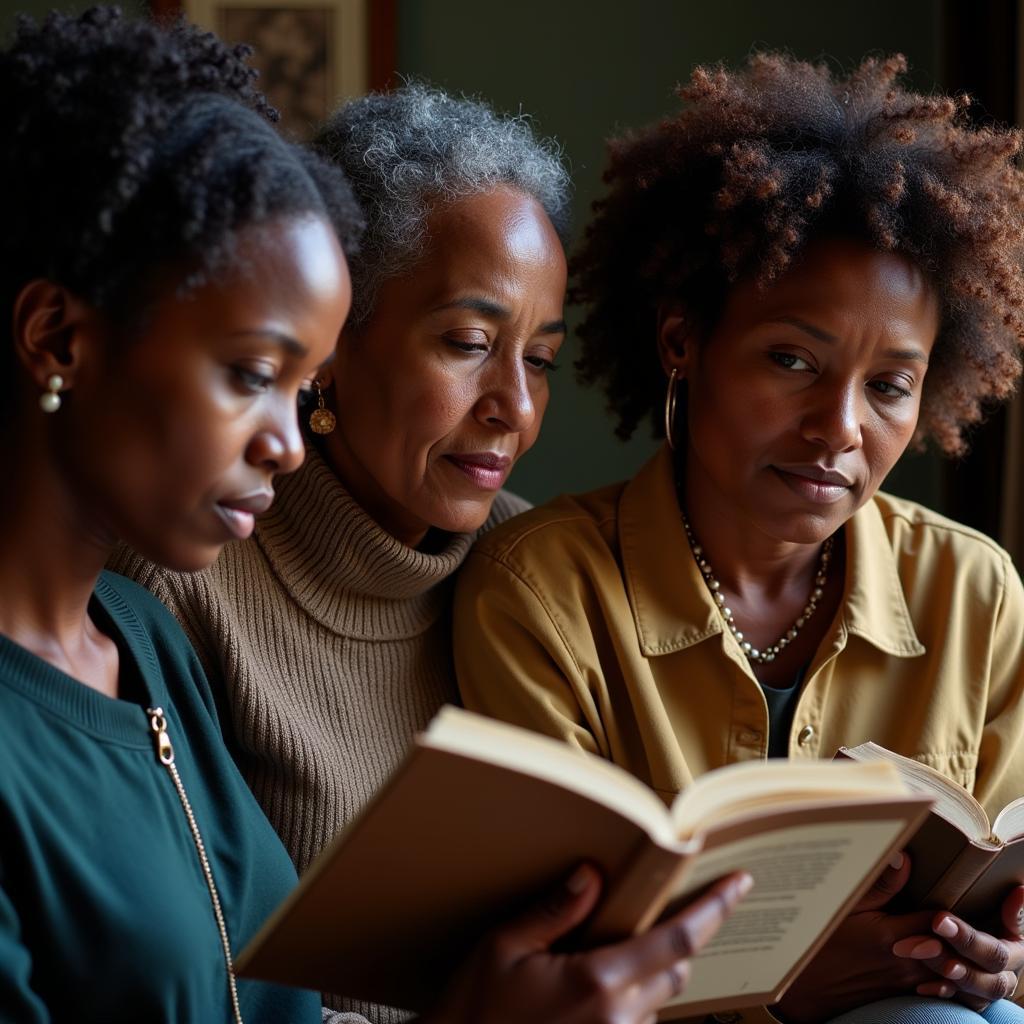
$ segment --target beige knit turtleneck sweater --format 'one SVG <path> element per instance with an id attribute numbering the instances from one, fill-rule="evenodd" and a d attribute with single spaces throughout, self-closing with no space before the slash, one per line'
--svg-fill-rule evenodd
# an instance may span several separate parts
<path id="1" fill-rule="evenodd" d="M 474 540 L 474 535 L 452 535 L 443 551 L 431 555 L 409 548 L 382 530 L 351 497 L 317 453 L 311 450 L 302 469 L 278 482 L 278 496 L 271 510 L 259 519 L 253 539 L 227 546 L 213 567 L 196 574 L 170 574 L 124 551 L 111 567 L 147 585 L 177 615 L 205 663 L 215 690 L 222 687 L 237 760 L 248 782 L 301 872 L 341 827 L 360 810 L 403 757 L 414 734 L 423 728 L 442 704 L 457 699 L 451 656 L 449 611 L 453 578 Z M 347 1002 L 335 1007 L 365 1014 L 374 1024 L 391 1024 L 406 1018 L 396 1010 Z M 484 530 L 528 507 L 519 498 L 500 493 Z"/>

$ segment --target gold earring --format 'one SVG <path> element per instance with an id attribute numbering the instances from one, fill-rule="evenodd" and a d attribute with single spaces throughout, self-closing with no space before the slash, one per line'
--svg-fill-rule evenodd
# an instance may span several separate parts
<path id="1" fill-rule="evenodd" d="M 64 387 L 64 379 L 58 374 L 52 374 L 47 381 L 47 390 L 39 398 L 39 405 L 42 411 L 46 413 L 54 413 L 59 410 L 62 404 L 62 400 L 59 392 Z"/>
<path id="2" fill-rule="evenodd" d="M 671 449 L 675 449 L 673 430 L 676 412 L 677 399 L 678 375 L 677 369 L 673 368 L 670 375 L 665 402 L 664 415 L 664 431 L 666 439 Z"/>
<path id="3" fill-rule="evenodd" d="M 325 407 L 325 402 L 319 381 L 314 380 L 312 385 L 317 395 L 318 404 L 309 417 L 309 425 L 312 431 L 318 434 L 323 435 L 333 432 L 336 426 L 336 417 L 330 410 Z"/>

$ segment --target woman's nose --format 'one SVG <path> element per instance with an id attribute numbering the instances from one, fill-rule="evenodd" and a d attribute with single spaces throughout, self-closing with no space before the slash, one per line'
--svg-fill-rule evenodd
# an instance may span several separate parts
<path id="1" fill-rule="evenodd" d="M 803 416 L 802 431 L 804 437 L 834 453 L 858 449 L 862 443 L 863 388 L 856 382 L 849 381 L 834 387 L 821 387 L 816 389 Z"/>
<path id="2" fill-rule="evenodd" d="M 491 426 L 496 426 L 513 433 L 523 432 L 533 425 L 536 415 L 536 409 L 525 368 L 520 360 L 515 366 L 496 366 L 493 374 L 476 405 L 477 418 Z"/>
<path id="3" fill-rule="evenodd" d="M 304 442 L 298 419 L 298 409 L 293 405 L 280 409 L 251 437 L 246 453 L 247 461 L 252 465 L 257 466 L 272 474 L 285 474 L 295 471 L 303 463 L 305 452 Z"/>

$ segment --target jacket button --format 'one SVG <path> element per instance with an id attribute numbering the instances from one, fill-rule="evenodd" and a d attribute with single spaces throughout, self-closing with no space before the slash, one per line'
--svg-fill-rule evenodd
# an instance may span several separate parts
<path id="1" fill-rule="evenodd" d="M 798 735 L 798 744 L 801 746 L 806 746 L 815 735 L 815 731 L 814 727 L 810 725 L 805 725 L 800 731 Z"/>

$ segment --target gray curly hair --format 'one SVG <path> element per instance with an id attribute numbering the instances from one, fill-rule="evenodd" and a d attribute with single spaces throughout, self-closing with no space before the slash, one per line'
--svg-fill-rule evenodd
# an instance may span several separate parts
<path id="1" fill-rule="evenodd" d="M 380 283 L 414 264 L 425 248 L 426 219 L 434 205 L 489 191 L 504 183 L 538 200 L 565 245 L 568 233 L 570 185 L 557 142 L 534 138 L 527 116 L 501 117 L 479 100 L 454 97 L 419 83 L 409 83 L 391 93 L 373 94 L 348 102 L 332 113 L 313 139 L 313 149 L 344 171 L 368 221 L 358 254 L 350 258 L 354 295 L 349 324 L 358 327 L 370 317 Z"/>

